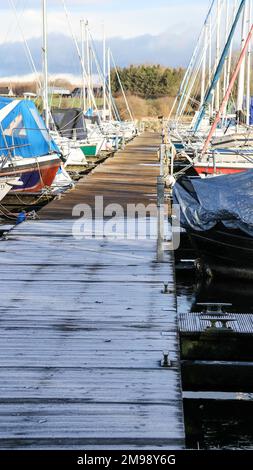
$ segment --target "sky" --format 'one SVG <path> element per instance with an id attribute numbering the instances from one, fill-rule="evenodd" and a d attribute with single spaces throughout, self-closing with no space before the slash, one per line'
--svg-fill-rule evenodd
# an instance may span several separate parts
<path id="1" fill-rule="evenodd" d="M 121 66 L 140 63 L 159 63 L 170 66 L 185 66 L 189 60 L 211 0 L 127 0 L 123 1 L 117 0 L 65 0 L 75 34 L 80 38 L 80 18 L 88 19 L 91 31 L 96 43 L 96 47 L 101 51 L 101 41 L 104 22 L 108 44 L 111 48 L 117 63 Z M 41 39 L 42 27 L 41 0 L 0 0 L 1 27 L 0 32 L 0 77 L 31 73 L 31 69 L 25 56 L 23 36 L 30 47 L 37 68 L 41 70 Z M 63 6 L 63 0 L 48 0 L 49 65 L 51 74 L 68 73 L 78 75 L 80 70 Z"/>

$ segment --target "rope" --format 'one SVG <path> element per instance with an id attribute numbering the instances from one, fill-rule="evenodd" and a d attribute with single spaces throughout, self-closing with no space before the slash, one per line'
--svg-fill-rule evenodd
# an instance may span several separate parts
<path id="1" fill-rule="evenodd" d="M 37 82 L 40 87 L 42 86 L 41 83 L 38 72 L 36 68 L 35 63 L 32 56 L 31 52 L 24 34 L 23 30 L 21 26 L 16 7 L 13 0 L 9 0 L 9 2 L 12 7 L 14 11 L 18 27 L 20 31 L 22 38 L 24 42 L 25 51 L 28 61 L 32 67 L 32 69 L 35 75 L 36 79 Z"/>

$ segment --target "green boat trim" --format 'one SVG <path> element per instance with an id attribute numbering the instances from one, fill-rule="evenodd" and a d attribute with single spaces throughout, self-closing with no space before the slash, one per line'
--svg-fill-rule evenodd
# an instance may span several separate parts
<path id="1" fill-rule="evenodd" d="M 90 144 L 92 145 L 87 144 L 86 145 L 82 145 L 80 148 L 85 156 L 87 157 L 92 156 L 94 157 L 97 156 L 97 148 L 98 148 L 96 144 Z"/>

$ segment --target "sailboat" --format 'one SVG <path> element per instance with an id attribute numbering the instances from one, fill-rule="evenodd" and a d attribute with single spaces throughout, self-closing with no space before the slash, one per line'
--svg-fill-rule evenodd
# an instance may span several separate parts
<path id="1" fill-rule="evenodd" d="M 208 155 L 208 148 L 216 128 L 221 119 L 229 97 L 238 74 L 240 71 L 247 49 L 253 34 L 253 26 L 252 24 L 249 32 L 235 70 L 232 78 L 221 105 L 204 145 L 202 153 L 202 157 L 195 167 L 198 173 L 202 172 L 203 170 L 212 173 L 223 173 L 236 173 L 253 167 L 253 147 L 251 150 L 238 148 L 237 152 L 233 149 L 218 149 L 213 152 L 213 165 L 209 166 Z M 247 139 L 246 134 L 244 139 Z"/>
<path id="2" fill-rule="evenodd" d="M 54 120 L 52 111 L 49 104 L 48 77 L 48 26 L 47 22 L 48 18 L 47 13 L 47 0 L 43 0 L 42 3 L 43 33 L 43 46 L 42 50 L 43 64 L 43 82 L 42 86 L 43 104 L 43 116 L 45 121 L 46 127 L 50 132 L 51 136 L 59 147 L 65 161 L 65 168 L 69 165 L 78 166 L 78 168 L 83 167 L 87 167 L 87 161 L 79 145 L 77 140 L 72 138 L 69 133 L 69 128 L 68 130 L 68 134 L 63 135 L 64 130 L 61 130 L 61 122 L 64 118 L 63 116 L 62 120 L 59 112 L 57 123 Z M 71 124 L 72 120 L 68 123 L 64 122 L 64 126 Z M 77 131 L 73 131 L 73 133 Z"/>
<path id="3" fill-rule="evenodd" d="M 245 70 L 245 59 L 248 52 L 247 95 L 247 121 L 249 124 L 249 112 L 250 92 L 249 88 L 250 80 L 250 63 L 251 53 L 250 44 L 252 37 L 251 10 L 251 1 L 242 0 L 237 10 L 223 50 L 219 59 L 216 63 L 216 68 L 205 95 L 201 94 L 201 105 L 194 118 L 188 137 L 185 141 L 182 148 L 187 161 L 197 174 L 201 176 L 237 173 L 249 169 L 253 168 L 253 148 L 250 144 L 250 129 L 244 128 L 241 124 L 242 109 L 244 98 Z M 242 46 L 241 53 L 234 72 L 226 87 L 224 86 L 224 96 L 220 105 L 220 87 L 219 82 L 228 57 L 228 53 L 231 52 L 231 44 L 242 13 Z M 236 80 L 239 76 L 238 87 L 237 110 L 233 125 L 228 125 L 225 118 L 228 102 L 230 96 Z M 207 121 L 206 116 L 213 105 L 215 89 L 216 91 L 216 112 L 213 118 L 213 122 Z M 217 0 L 219 6 L 221 0 Z"/>
<path id="4" fill-rule="evenodd" d="M 87 50 L 88 90 L 88 104 L 89 108 L 85 116 L 86 118 L 89 114 L 93 115 L 92 102 L 95 103 L 95 107 L 97 122 L 97 126 L 93 128 L 93 132 L 97 132 L 97 135 L 103 136 L 107 139 L 101 150 L 116 149 L 125 141 L 125 142 L 129 141 L 135 137 L 137 133 L 136 125 L 130 108 L 127 99 L 112 53 L 110 48 L 106 48 L 105 28 L 103 28 L 103 64 L 101 68 L 95 49 L 93 46 L 93 40 L 88 27 L 88 23 L 86 21 L 86 43 L 90 43 L 91 59 L 89 53 Z M 112 95 L 111 78 L 111 62 L 113 65 L 115 70 L 130 119 L 130 121 L 121 121 L 118 110 Z M 92 57 L 93 58 L 97 68 L 97 72 L 101 81 L 101 86 L 103 93 L 103 106 L 101 110 L 98 110 L 93 96 L 92 99 L 92 90 L 90 86 L 91 78 L 89 74 L 91 73 L 91 67 L 90 63 Z M 83 93 L 85 93 L 85 84 L 84 89 Z"/>
<path id="5" fill-rule="evenodd" d="M 105 139 L 101 132 L 99 136 L 95 125 L 89 123 L 84 114 L 82 108 L 52 108 L 51 113 L 56 128 L 62 138 L 61 143 L 64 147 L 64 143 L 69 144 L 70 148 L 79 148 L 83 154 L 83 161 L 87 163 L 85 157 L 98 156 L 103 147 Z M 67 164 L 74 160 L 75 156 L 71 156 L 71 149 L 67 160 Z"/>
<path id="6" fill-rule="evenodd" d="M 39 114 L 35 105 L 32 101 L 10 99 L 0 97 L 0 178 L 18 178 L 18 182 L 12 187 L 11 192 L 22 193 L 38 193 L 46 187 L 50 187 L 61 164 L 59 149 L 49 134 L 46 128 L 43 120 Z"/>

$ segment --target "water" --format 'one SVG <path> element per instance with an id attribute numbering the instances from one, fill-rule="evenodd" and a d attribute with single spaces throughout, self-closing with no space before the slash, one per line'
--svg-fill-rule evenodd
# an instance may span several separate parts
<path id="1" fill-rule="evenodd" d="M 253 413 L 253 394 L 249 393 L 204 393 L 200 391 L 200 393 L 184 392 L 184 401 L 185 420 L 187 440 L 187 448 L 214 449 L 253 449 L 253 427 L 252 423 Z M 184 272 L 177 273 L 177 285 L 178 307 L 179 314 L 189 311 L 199 311 L 200 307 L 196 304 L 204 302 L 225 303 L 231 303 L 232 307 L 228 310 L 234 313 L 253 313 L 253 291 L 251 283 L 241 282 L 230 280 L 225 281 L 219 280 L 206 283 L 196 280 L 194 271 Z"/>

